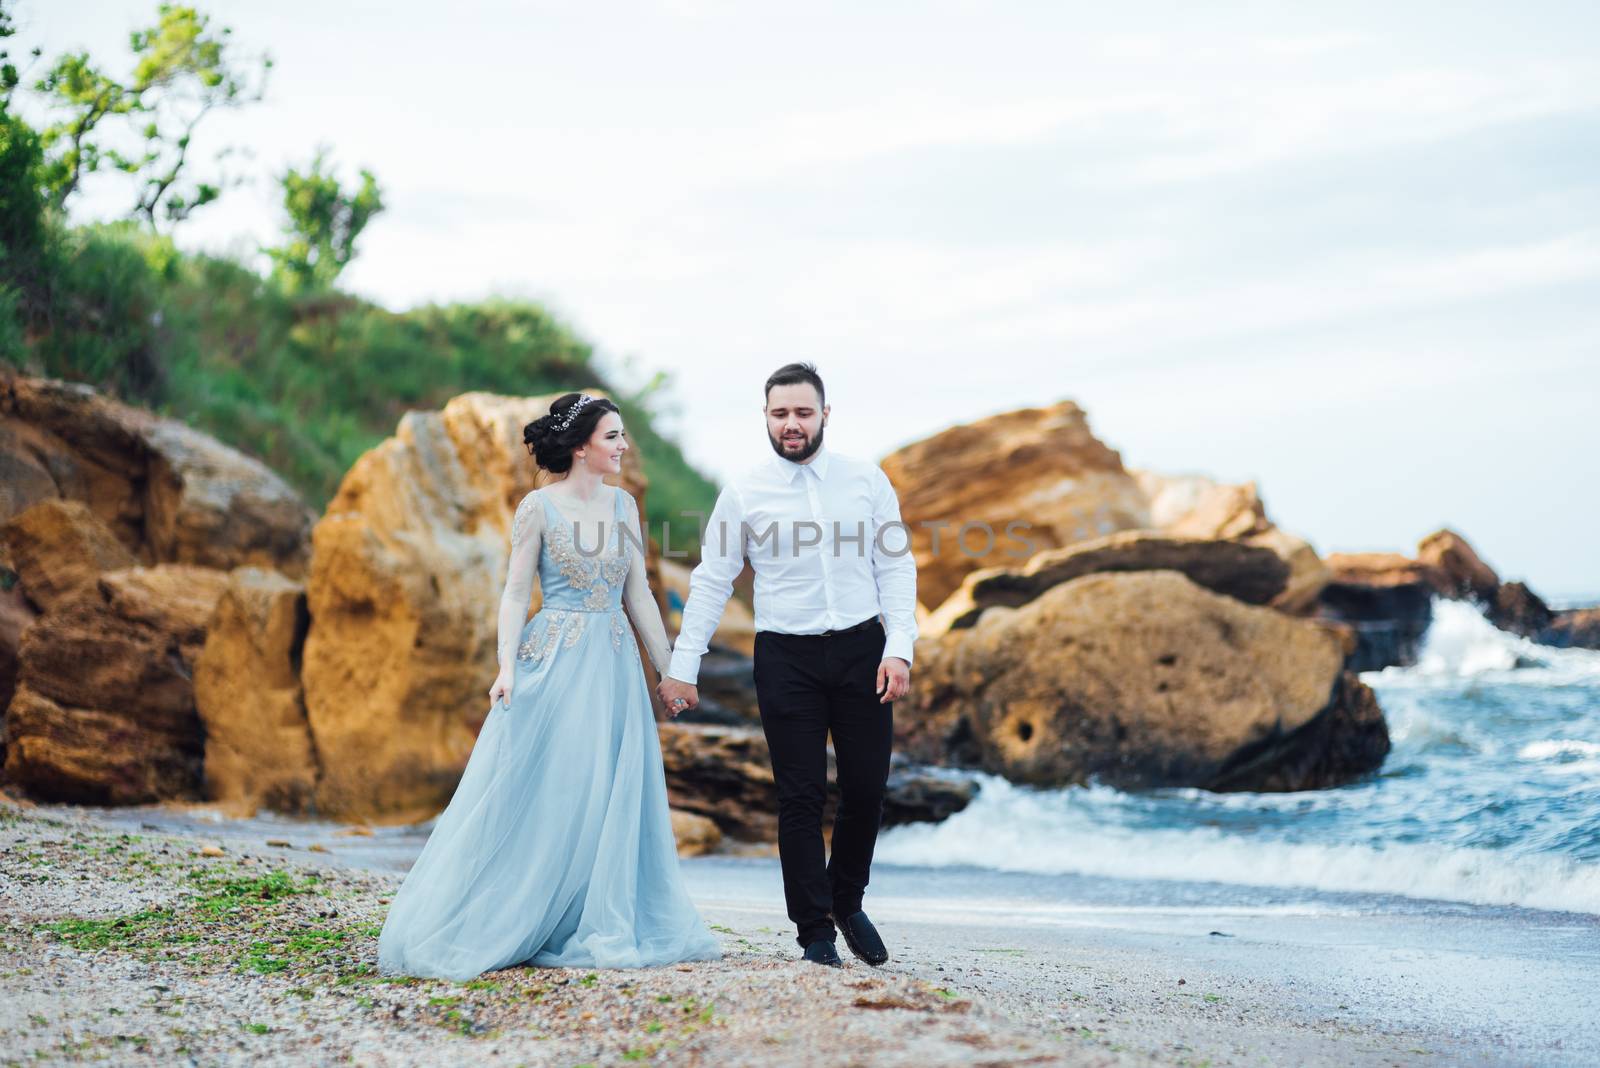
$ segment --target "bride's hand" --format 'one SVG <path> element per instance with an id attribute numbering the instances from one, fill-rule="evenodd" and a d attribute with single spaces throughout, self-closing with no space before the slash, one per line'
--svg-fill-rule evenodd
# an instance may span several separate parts
<path id="1" fill-rule="evenodd" d="M 509 706 L 512 678 L 510 673 L 501 670 L 489 692 L 491 703 L 503 701 Z"/>

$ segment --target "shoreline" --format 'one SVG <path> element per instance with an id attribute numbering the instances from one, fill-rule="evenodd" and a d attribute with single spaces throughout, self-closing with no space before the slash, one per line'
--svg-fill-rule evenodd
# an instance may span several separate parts
<path id="1" fill-rule="evenodd" d="M 931 895 L 925 869 L 876 869 L 868 901 L 894 957 L 878 970 L 847 957 L 842 972 L 801 963 L 784 914 L 775 860 L 713 856 L 684 862 L 695 903 L 724 944 L 724 960 L 635 971 L 509 968 L 468 983 L 386 981 L 375 974 L 376 934 L 399 871 L 374 870 L 291 833 L 270 847 L 258 823 L 176 833 L 140 827 L 155 810 L 101 811 L 0 802 L 5 1007 L 0 1016 L 15 1063 L 58 1062 L 140 1051 L 161 1062 L 188 1052 L 203 1063 L 243 1059 L 304 1063 L 424 1063 L 465 1052 L 511 1064 L 973 1064 L 1221 1065 L 1584 1064 L 1600 1059 L 1600 1036 L 1566 1015 L 1600 960 L 1600 922 L 1563 914 L 1311 915 L 1202 904 L 1189 908 L 1053 904 L 1014 881 L 967 877 L 1002 892 L 985 901 L 950 881 L 953 897 Z M 256 898 L 222 895 L 229 882 L 255 887 Z"/>

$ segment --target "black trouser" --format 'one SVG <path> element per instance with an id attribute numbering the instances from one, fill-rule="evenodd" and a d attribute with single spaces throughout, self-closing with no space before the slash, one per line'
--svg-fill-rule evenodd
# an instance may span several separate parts
<path id="1" fill-rule="evenodd" d="M 892 743 L 892 703 L 880 703 L 875 678 L 884 653 L 885 633 L 877 619 L 863 629 L 824 635 L 792 635 L 761 630 L 755 637 L 754 670 L 761 719 L 771 756 L 779 804 L 779 849 L 788 915 L 797 927 L 799 944 L 835 937 L 835 922 L 861 909 L 882 811 Z M 825 865 L 822 820 L 826 797 L 826 742 L 831 731 L 841 800 L 834 821 L 831 856 Z"/>

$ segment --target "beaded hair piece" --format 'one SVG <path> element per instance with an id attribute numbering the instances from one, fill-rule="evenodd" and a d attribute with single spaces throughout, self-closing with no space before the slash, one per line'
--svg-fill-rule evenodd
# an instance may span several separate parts
<path id="1" fill-rule="evenodd" d="M 563 431 L 569 427 L 583 407 L 594 398 L 587 394 L 580 394 L 579 398 L 569 409 L 563 420 L 557 427 L 558 431 Z"/>

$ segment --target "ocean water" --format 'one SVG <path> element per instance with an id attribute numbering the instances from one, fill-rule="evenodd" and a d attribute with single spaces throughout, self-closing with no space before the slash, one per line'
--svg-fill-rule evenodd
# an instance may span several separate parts
<path id="1" fill-rule="evenodd" d="M 981 775 L 982 791 L 970 807 L 940 825 L 907 825 L 884 833 L 876 852 L 877 863 L 908 867 L 1024 873 L 1056 877 L 1063 891 L 1080 895 L 1097 881 L 1107 883 L 1092 896 L 1178 901 L 1247 900 L 1289 908 L 1353 894 L 1394 903 L 1457 903 L 1600 914 L 1600 651 L 1549 649 L 1497 630 L 1468 604 L 1438 600 L 1417 666 L 1364 674 L 1386 712 L 1394 747 L 1380 772 L 1339 789 L 1291 794 L 1215 794 L 1189 788 L 1128 793 L 1100 785 L 1041 791 Z"/>

